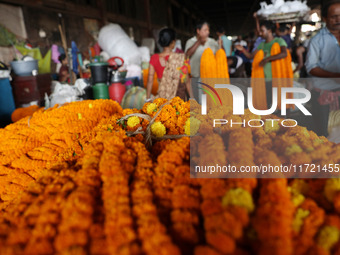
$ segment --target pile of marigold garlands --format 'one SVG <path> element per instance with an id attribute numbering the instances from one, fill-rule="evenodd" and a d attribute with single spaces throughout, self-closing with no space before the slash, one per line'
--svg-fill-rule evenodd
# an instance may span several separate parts
<path id="1" fill-rule="evenodd" d="M 288 179 L 284 178 L 268 179 L 245 178 L 241 179 L 212 179 L 190 178 L 190 135 L 201 134 L 195 160 L 200 164 L 212 159 L 219 163 L 241 164 L 318 163 L 340 163 L 340 147 L 299 126 L 287 129 L 279 125 L 256 128 L 226 127 L 213 130 L 209 118 L 218 114 L 221 109 L 204 118 L 198 116 L 199 107 L 196 102 L 184 102 L 177 97 L 169 101 L 157 98 L 153 103 L 146 103 L 142 110 L 122 109 L 115 101 L 103 100 L 76 102 L 46 110 L 40 109 L 30 117 L 26 117 L 0 131 L 0 211 L 0 254 L 158 254 L 170 255 L 183 254 L 206 255 L 232 254 L 236 255 L 257 254 L 263 255 L 276 254 L 340 254 L 340 179 Z M 241 116 L 233 116 L 230 109 L 224 108 L 222 117 L 241 121 Z M 145 136 L 150 136 L 153 144 L 145 144 Z M 245 118 L 260 118 L 247 112 Z M 215 153 L 217 148 L 224 153 Z M 172 136 L 177 139 L 163 139 Z"/>

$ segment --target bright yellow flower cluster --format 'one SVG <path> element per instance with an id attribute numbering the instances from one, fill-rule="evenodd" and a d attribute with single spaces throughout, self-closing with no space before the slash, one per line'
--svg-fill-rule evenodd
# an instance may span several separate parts
<path id="1" fill-rule="evenodd" d="M 162 137 L 166 134 L 166 130 L 165 126 L 160 122 L 158 121 L 154 123 L 151 126 L 151 130 L 152 134 L 153 134 L 157 137 Z"/>
<path id="2" fill-rule="evenodd" d="M 129 117 L 127 121 L 127 125 L 132 128 L 138 125 L 139 123 L 140 125 L 140 119 L 136 116 L 133 116 Z"/>
<path id="3" fill-rule="evenodd" d="M 190 115 L 190 103 L 182 101 L 179 97 L 175 97 L 169 101 L 165 99 L 161 98 L 155 99 L 153 103 L 146 103 L 140 112 L 134 112 L 135 113 L 142 113 L 148 118 L 144 119 L 142 117 L 141 123 L 137 123 L 136 116 L 130 116 L 127 121 L 127 127 L 124 126 L 124 120 L 121 125 L 128 131 L 136 131 L 140 126 L 145 133 L 150 122 L 149 122 L 152 118 L 156 117 L 151 125 L 152 134 L 157 137 L 161 137 L 165 135 L 188 135 L 190 130 L 190 125 L 188 122 Z M 123 116 L 133 114 L 133 112 L 129 111 L 123 111 Z M 195 122 L 196 129 L 198 130 L 199 122 Z"/>

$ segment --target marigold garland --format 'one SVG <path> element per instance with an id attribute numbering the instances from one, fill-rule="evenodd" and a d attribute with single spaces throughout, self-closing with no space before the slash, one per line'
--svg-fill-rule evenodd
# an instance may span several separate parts
<path id="1" fill-rule="evenodd" d="M 197 102 L 184 102 L 177 97 L 169 101 L 161 98 L 145 104 L 142 110 L 124 109 L 111 100 L 82 101 L 35 112 L 32 117 L 26 117 L 0 131 L 2 139 L 0 146 L 0 254 L 67 254 L 71 253 L 90 254 L 236 254 L 340 254 L 340 191 L 337 179 L 296 179 L 289 182 L 285 179 L 257 180 L 253 178 L 239 179 L 196 179 L 191 177 L 205 177 L 202 173 L 190 172 L 190 160 L 201 165 L 214 163 L 250 166 L 264 164 L 280 165 L 294 163 L 334 164 L 340 162 L 340 147 L 302 127 L 286 128 L 277 122 L 272 125 L 269 121 L 261 128 L 242 128 L 238 125 L 213 128 L 211 124 L 213 118 L 224 118 L 239 122 L 253 120 L 254 125 L 267 120 L 246 110 L 243 116 L 232 115 L 232 107 L 220 106 L 209 110 L 209 115 L 202 116 Z M 154 132 L 161 135 L 163 140 L 154 142 L 150 149 L 145 146 L 145 132 L 154 116 L 154 124 L 158 123 Z M 192 135 L 197 132 L 195 139 L 187 137 L 172 139 L 181 135 Z M 297 174 L 293 177 L 305 177 Z M 254 174 L 247 177 L 259 176 Z"/>

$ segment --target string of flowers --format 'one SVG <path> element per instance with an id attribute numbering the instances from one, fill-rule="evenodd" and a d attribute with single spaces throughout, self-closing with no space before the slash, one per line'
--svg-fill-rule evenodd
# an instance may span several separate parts
<path id="1" fill-rule="evenodd" d="M 180 166 L 177 166 L 174 174 L 172 196 L 171 194 L 172 208 L 171 215 L 170 215 L 172 224 L 171 228 L 171 232 L 174 240 L 185 254 L 191 252 L 200 240 L 199 232 L 200 204 L 200 200 L 199 185 L 197 179 L 190 179 L 190 167 L 188 162 Z M 187 144 L 187 145 L 189 149 L 189 144 Z"/>
<path id="2" fill-rule="evenodd" d="M 257 208 L 252 224 L 256 232 L 257 238 L 259 244 L 256 252 L 261 255 L 272 254 L 293 254 L 293 247 L 292 232 L 294 208 L 287 186 L 287 179 L 263 179 L 260 183 L 260 196 L 257 204 Z"/>
<path id="3" fill-rule="evenodd" d="M 172 209 L 172 194 L 174 186 L 173 185 L 173 180 L 176 175 L 177 168 L 183 165 L 188 160 L 189 154 L 189 145 L 190 139 L 185 137 L 177 140 L 171 141 L 164 149 L 157 159 L 157 163 L 154 169 L 155 175 L 153 183 L 153 187 L 155 194 L 155 199 L 159 216 L 162 223 L 166 225 L 171 225 L 170 217 L 170 213 Z"/>
<path id="4" fill-rule="evenodd" d="M 169 254 L 174 254 L 172 255 L 180 254 L 178 247 L 173 244 L 171 239 L 166 230 L 166 226 L 163 225 L 157 215 L 157 208 L 154 202 L 154 196 L 152 188 L 152 185 L 154 174 L 152 170 L 153 164 L 149 154 L 142 142 L 136 142 L 136 138 L 130 138 L 125 142 L 128 147 L 134 150 L 137 155 L 137 162 L 135 170 L 133 174 L 133 180 L 131 184 L 132 211 L 137 227 L 138 238 L 141 242 L 142 249 L 145 254 L 160 254 L 165 251 Z M 153 227 L 149 228 L 151 224 Z"/>
<path id="5" fill-rule="evenodd" d="M 204 224 L 206 232 L 206 239 L 207 243 L 223 254 L 228 254 L 236 251 L 236 242 L 243 237 L 243 230 L 249 223 L 249 214 L 255 209 L 251 194 L 256 185 L 256 179 L 251 178 L 247 179 L 227 179 L 226 181 L 216 180 L 202 181 L 201 193 L 203 198 L 203 202 L 201 207 L 204 218 Z M 229 148 L 236 146 L 241 146 L 244 151 L 252 150 L 254 145 L 240 142 L 239 145 L 235 143 L 238 137 L 245 137 L 249 142 L 250 130 L 236 129 L 230 132 L 229 139 Z M 239 155 L 233 151 L 229 151 L 228 156 L 228 163 L 239 166 L 237 162 Z M 217 134 L 206 137 L 214 140 L 214 145 L 219 144 L 223 145 L 223 141 L 219 139 Z M 212 252 L 209 247 L 201 248 L 196 251 L 200 253 L 200 249 L 207 250 L 208 253 Z M 247 164 L 254 165 L 253 159 L 249 158 Z M 218 162 L 223 165 L 227 163 L 226 158 L 223 162 Z M 204 161 L 205 154 L 200 153 Z M 211 148 L 207 147 L 207 153 Z"/>
<path id="6" fill-rule="evenodd" d="M 196 247 L 195 254 L 202 254 L 203 251 L 209 254 L 217 253 L 228 254 L 235 252 L 236 246 L 236 242 L 235 237 L 241 237 L 241 225 L 237 222 L 235 217 L 228 212 L 224 210 L 222 203 L 222 199 L 228 190 L 228 188 L 224 179 L 202 179 L 201 184 L 200 193 L 202 197 L 201 212 L 204 220 L 204 224 L 206 245 L 202 246 Z"/>
<path id="7" fill-rule="evenodd" d="M 89 135 L 93 128 L 102 120 L 108 118 L 114 114 L 122 114 L 122 109 L 119 104 L 111 100 L 97 100 L 91 101 L 74 102 L 61 107 L 56 106 L 47 110 L 35 112 L 28 124 L 28 118 L 21 119 L 13 125 L 9 125 L 4 129 L 0 129 L 3 136 L 3 141 L 0 145 L 0 165 L 7 166 L 15 169 L 23 175 L 28 175 L 35 179 L 39 177 L 42 169 L 51 167 L 55 164 L 76 159 L 83 155 L 85 147 L 96 135 Z M 24 187 L 11 185 L 10 192 L 0 193 L 2 201 L 8 201 L 14 198 Z"/>
<path id="8" fill-rule="evenodd" d="M 55 241 L 56 250 L 60 253 L 64 253 L 75 252 L 75 246 L 78 252 L 86 252 L 90 237 L 90 229 L 93 224 L 95 202 L 97 197 L 99 197 L 99 193 L 101 185 L 100 176 L 98 170 L 102 149 L 102 145 L 95 140 L 88 149 L 82 161 L 82 168 L 77 173 L 74 180 L 77 186 L 69 195 L 61 212 L 61 221 L 58 227 L 58 234 Z"/>
<path id="9" fill-rule="evenodd" d="M 205 136 L 201 136 L 195 137 L 191 140 L 192 144 L 190 153 L 191 159 L 197 166 L 205 166 L 213 164 L 222 166 L 227 164 L 227 154 L 225 151 L 225 146 L 223 140 L 220 135 L 214 133 Z M 193 173 L 196 177 L 200 177 L 205 178 L 209 177 L 209 173 L 201 171 L 202 172 Z M 221 177 L 225 177 L 225 173 L 214 173 L 214 178 Z"/>
<path id="10" fill-rule="evenodd" d="M 2 233 L 2 245 L 0 245 L 0 254 L 19 254 L 20 252 L 24 254 L 54 254 L 53 240 L 57 232 L 57 226 L 59 223 L 60 213 L 65 201 L 65 197 L 68 192 L 73 189 L 74 185 L 70 181 L 75 172 L 71 169 L 65 170 L 64 164 L 53 168 L 49 171 L 45 171 L 37 181 L 29 185 L 27 189 L 15 200 L 10 203 L 3 212 L 0 217 L 1 227 L 7 229 L 6 234 Z"/>
<path id="11" fill-rule="evenodd" d="M 55 240 L 58 236 L 58 230 L 62 221 L 62 210 L 67 203 L 66 202 L 68 194 L 72 192 L 75 187 L 73 179 L 76 173 L 73 168 L 69 168 L 56 173 L 54 176 L 46 174 L 41 179 L 46 184 L 44 193 L 45 196 L 43 204 L 41 206 L 41 211 L 35 222 L 33 222 L 32 231 L 32 235 L 25 249 L 25 254 L 52 254 L 56 252 Z"/>
<path id="12" fill-rule="evenodd" d="M 99 166 L 99 170 L 101 174 L 101 179 L 103 183 L 102 188 L 102 197 L 105 213 L 104 229 L 106 238 L 107 248 L 110 254 L 123 254 L 127 252 L 133 254 L 140 253 L 140 247 L 137 242 L 137 235 L 134 229 L 131 206 L 130 208 L 131 199 L 129 195 L 130 193 L 129 179 L 133 173 L 136 156 L 134 152 L 125 146 L 124 139 L 126 135 L 124 131 L 117 131 L 114 136 L 109 136 L 103 137 L 103 143 L 104 149 Z"/>
<path id="13" fill-rule="evenodd" d="M 230 132 L 228 146 L 232 150 L 229 150 L 228 157 L 228 162 L 232 165 L 237 167 L 238 170 L 241 166 L 250 166 L 255 165 L 254 162 L 254 147 L 252 133 L 250 129 L 251 128 L 240 128 Z M 247 177 L 251 177 L 251 173 Z"/>

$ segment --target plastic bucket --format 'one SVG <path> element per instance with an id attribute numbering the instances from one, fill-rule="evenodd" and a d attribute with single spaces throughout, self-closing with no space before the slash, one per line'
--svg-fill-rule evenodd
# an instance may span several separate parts
<path id="1" fill-rule="evenodd" d="M 7 79 L 0 79 L 0 128 L 2 128 L 11 123 L 11 115 L 15 109 L 15 105 L 12 90 L 12 88 L 10 84 L 9 79 L 5 78 Z"/>
<path id="2" fill-rule="evenodd" d="M 108 79 L 108 63 L 102 62 L 95 62 L 97 63 L 93 63 L 89 64 L 90 70 L 91 70 L 91 74 L 92 84 L 103 83 L 107 83 Z"/>
<path id="3" fill-rule="evenodd" d="M 104 83 L 97 83 L 92 87 L 93 91 L 93 95 L 94 99 L 110 99 L 108 88 L 108 86 Z"/>
<path id="4" fill-rule="evenodd" d="M 38 70 L 38 61 L 36 60 L 30 60 L 28 61 L 13 61 L 10 63 L 13 70 L 16 75 L 21 76 L 32 76 L 32 71 L 36 70 L 37 72 Z"/>

